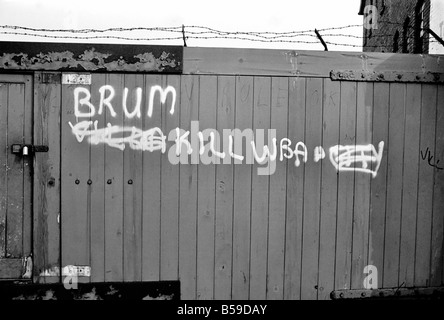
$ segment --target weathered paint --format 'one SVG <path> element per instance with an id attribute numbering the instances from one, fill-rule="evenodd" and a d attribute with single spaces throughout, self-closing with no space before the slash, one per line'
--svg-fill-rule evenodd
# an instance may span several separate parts
<path id="1" fill-rule="evenodd" d="M 23 279 L 30 279 L 32 276 L 33 268 L 33 264 L 32 255 L 28 255 L 30 256 L 24 258 L 23 261 L 24 268 L 24 272 L 22 276 Z"/>
<path id="2" fill-rule="evenodd" d="M 0 42 L 2 49 L 0 57 L 0 69 L 7 70 L 39 70 L 62 71 L 96 71 L 117 72 L 121 71 L 132 72 L 148 72 L 177 73 L 181 71 L 182 65 L 182 52 L 181 47 L 167 46 L 135 46 L 130 46 L 128 51 L 125 46 L 109 46 L 97 44 L 88 44 L 82 45 L 78 44 L 50 45 L 20 43 Z"/>
<path id="3" fill-rule="evenodd" d="M 179 281 L 163 281 L 161 282 L 138 282 L 116 283 L 79 283 L 76 289 L 70 290 L 64 287 L 64 283 L 44 284 L 29 284 L 25 285 L 22 283 L 2 283 L 0 286 L 0 297 L 2 301 L 13 300 L 116 300 L 120 299 L 125 300 L 177 300 L 180 298 Z"/>
<path id="4" fill-rule="evenodd" d="M 60 276 L 60 268 L 58 266 L 54 266 L 54 267 L 46 269 L 40 272 L 39 276 L 42 277 L 56 277 Z"/>

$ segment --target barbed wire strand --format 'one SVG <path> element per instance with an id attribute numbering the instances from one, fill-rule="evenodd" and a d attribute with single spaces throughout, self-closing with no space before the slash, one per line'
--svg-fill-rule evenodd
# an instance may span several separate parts
<path id="1" fill-rule="evenodd" d="M 128 28 L 118 27 L 103 29 L 59 29 L 33 28 L 21 26 L 2 25 L 0 29 L 24 30 L 29 32 L 7 31 L 0 31 L 0 34 L 58 39 L 71 39 L 82 40 L 105 39 L 125 40 L 134 41 L 164 41 L 179 40 L 183 39 L 184 28 L 187 28 L 185 39 L 193 39 L 206 40 L 215 39 L 236 40 L 269 43 L 288 43 L 319 44 L 318 40 L 313 41 L 303 40 L 296 40 L 297 37 L 306 37 L 317 38 L 313 30 L 306 30 L 283 32 L 272 32 L 268 31 L 262 32 L 223 31 L 203 26 L 157 27 L 132 27 Z M 177 36 L 153 37 L 133 37 L 113 35 L 66 35 L 42 34 L 43 33 L 59 33 L 82 34 L 89 34 L 113 32 L 132 32 L 134 31 L 181 33 Z M 365 39 L 365 37 L 351 34 L 339 33 L 329 33 L 321 35 L 324 37 L 337 37 L 359 39 Z M 318 31 L 323 31 L 342 30 L 357 27 L 363 27 L 363 25 L 356 24 L 352 25 L 340 26 L 318 29 Z M 331 45 L 336 46 L 361 47 L 361 44 L 356 44 L 327 41 L 325 42 Z M 378 34 L 371 36 L 375 38 L 393 37 L 394 34 Z M 387 21 L 381 21 L 381 22 L 399 25 L 404 24 Z M 429 43 L 440 43 L 435 39 L 429 39 Z M 364 46 L 368 48 L 376 48 L 381 46 Z"/>
<path id="2" fill-rule="evenodd" d="M 21 26 L 7 25 L 2 25 L 0 28 L 5 29 L 10 29 L 40 32 L 48 32 L 71 33 L 95 33 L 116 32 L 139 31 L 160 31 L 175 32 L 182 33 L 182 26 L 172 27 L 130 27 L 126 28 L 120 27 L 101 29 L 60 29 L 38 28 L 34 28 Z M 297 31 L 277 32 L 263 31 L 259 32 L 255 31 L 224 31 L 202 26 L 191 25 L 189 26 L 183 26 L 187 29 L 202 29 L 212 33 L 225 34 L 244 34 L 283 35 L 288 34 L 309 33 L 314 31 L 311 29 Z M 362 27 L 362 25 L 357 24 L 355 25 L 351 25 L 318 29 L 319 31 L 337 30 L 354 27 Z M 198 31 L 187 30 L 187 33 L 201 33 L 206 31 L 196 32 Z"/>

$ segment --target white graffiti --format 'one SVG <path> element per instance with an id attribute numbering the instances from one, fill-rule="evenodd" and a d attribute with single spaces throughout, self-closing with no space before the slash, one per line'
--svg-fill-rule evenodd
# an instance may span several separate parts
<path id="1" fill-rule="evenodd" d="M 128 111 L 127 104 L 127 100 L 128 92 L 129 92 L 128 88 L 124 88 L 123 99 L 122 105 L 124 113 L 126 118 L 131 119 L 136 115 L 139 119 L 141 116 L 141 109 L 142 93 L 142 89 L 137 87 L 136 92 L 137 99 L 136 101 L 136 105 L 134 109 L 131 113 Z"/>
<path id="2" fill-rule="evenodd" d="M 92 117 L 96 115 L 96 107 L 91 102 L 91 93 L 88 88 L 80 87 L 74 88 L 74 113 L 76 118 Z M 156 93 L 159 93 L 161 103 L 165 105 L 169 93 L 172 97 L 170 109 L 170 114 L 174 114 L 175 110 L 176 96 L 176 91 L 174 87 L 168 85 L 164 90 L 159 84 L 151 87 L 148 101 L 147 114 L 148 117 L 152 117 L 154 104 Z M 112 117 L 116 117 L 117 113 L 114 108 L 112 102 L 115 96 L 115 89 L 110 85 L 105 85 L 99 88 L 100 100 L 97 113 L 99 115 L 103 114 L 104 108 L 105 106 Z M 141 87 L 135 88 L 136 96 L 136 102 L 133 111 L 129 113 L 127 104 L 129 89 L 124 87 L 122 102 L 122 109 L 125 117 L 130 119 L 134 117 L 141 118 L 142 114 L 141 108 L 143 91 Z"/>
<path id="3" fill-rule="evenodd" d="M 258 175 L 270 175 L 275 172 L 277 159 L 281 161 L 294 159 L 294 166 L 298 167 L 308 161 L 308 149 L 304 142 L 300 141 L 293 146 L 289 138 L 276 139 L 276 129 L 255 129 L 223 129 L 222 137 L 217 130 L 209 128 L 201 131 L 199 127 L 199 121 L 191 121 L 190 131 L 185 131 L 179 128 L 175 128 L 165 135 L 159 127 L 154 127 L 144 130 L 131 126 L 118 126 L 108 122 L 104 128 L 98 128 L 98 120 L 90 119 L 97 115 L 102 115 L 106 108 L 108 116 L 115 118 L 119 110 L 115 102 L 116 92 L 112 85 L 103 85 L 98 90 L 99 98 L 97 107 L 91 101 L 91 93 L 88 88 L 78 87 L 74 89 L 74 114 L 78 123 L 68 122 L 73 134 L 80 144 L 86 139 L 91 145 L 105 144 L 110 147 L 124 151 L 127 145 L 132 150 L 153 152 L 158 150 L 165 154 L 168 140 L 173 144 L 168 152 L 168 158 L 171 164 L 221 164 L 241 163 L 252 164 L 256 163 L 260 165 L 257 169 Z M 342 172 L 350 171 L 367 173 L 376 178 L 383 154 L 384 141 L 378 144 L 378 152 L 372 144 L 364 145 L 337 145 L 329 148 L 329 159 L 336 170 Z M 169 114 L 173 115 L 175 111 L 176 98 L 176 89 L 170 85 L 164 88 L 159 85 L 154 85 L 149 88 L 146 111 L 142 111 L 143 89 L 139 87 L 131 90 L 132 96 L 130 100 L 130 89 L 123 87 L 121 106 L 122 117 L 126 119 L 141 118 L 145 112 L 147 117 L 152 117 L 156 97 L 161 105 L 165 105 L 171 96 Z M 326 158 L 326 152 L 322 146 L 316 146 L 313 151 L 313 161 L 317 163 Z M 79 118 L 88 118 L 79 122 Z M 265 140 L 268 135 L 268 146 Z"/>
<path id="4" fill-rule="evenodd" d="M 291 140 L 287 138 L 283 138 L 280 142 L 280 147 L 281 151 L 280 156 L 280 161 L 283 161 L 283 158 L 291 159 L 294 155 L 295 157 L 295 167 L 299 167 L 301 163 L 299 156 L 300 156 L 304 157 L 302 159 L 304 163 L 306 163 L 308 159 L 308 151 L 306 145 L 302 142 L 298 142 L 293 150 L 290 148 L 291 144 Z M 287 154 L 284 153 L 284 150 L 289 153 Z M 283 144 L 286 143 L 285 145 Z"/>
<path id="5" fill-rule="evenodd" d="M 356 171 L 370 173 L 374 177 L 376 177 L 381 161 L 383 153 L 384 142 L 381 141 L 378 146 L 378 152 L 372 144 L 364 145 L 352 145 L 346 146 L 338 145 L 334 146 L 329 149 L 330 155 L 330 160 L 334 167 L 339 171 Z M 369 166 L 373 161 L 375 164 L 373 171 Z M 361 167 L 356 165 L 361 164 Z"/>
<path id="6" fill-rule="evenodd" d="M 166 137 L 159 127 L 154 127 L 144 131 L 135 127 L 124 127 L 113 125 L 109 122 L 105 128 L 98 128 L 98 120 L 94 121 L 82 121 L 75 124 L 69 123 L 73 133 L 80 144 L 86 139 L 91 145 L 105 144 L 110 147 L 124 151 L 127 144 L 130 149 L 152 152 L 158 150 L 165 154 L 167 147 L 167 140 L 173 143 L 168 154 L 169 161 L 173 164 L 200 164 L 221 164 L 231 164 L 233 158 L 236 163 L 241 163 L 245 159 L 245 164 L 252 164 L 257 163 L 265 167 L 258 167 L 258 175 L 269 175 L 275 173 L 277 156 L 281 160 L 295 158 L 294 163 L 296 167 L 308 161 L 308 148 L 301 140 L 292 148 L 292 141 L 288 138 L 282 138 L 278 144 L 276 137 L 276 130 L 268 129 L 268 141 L 272 141 L 268 146 L 264 142 L 265 133 L 263 129 L 257 129 L 255 133 L 251 128 L 241 131 L 237 129 L 224 129 L 222 139 L 218 131 L 214 129 L 199 130 L 199 121 L 191 121 L 191 131 L 185 131 L 179 128 L 172 129 Z M 338 145 L 329 148 L 330 160 L 337 171 L 352 171 L 368 173 L 376 177 L 381 161 L 383 153 L 384 142 L 380 141 L 377 152 L 373 145 L 350 145 L 346 146 Z M 325 152 L 322 146 L 316 146 L 313 153 L 313 161 L 316 163 L 325 158 Z M 246 150 L 242 150 L 244 137 L 246 141 Z M 191 162 L 188 161 L 191 155 Z M 376 163 L 372 167 L 371 163 Z"/>
<path id="7" fill-rule="evenodd" d="M 135 127 L 124 127 L 114 126 L 109 123 L 106 128 L 97 128 L 98 122 L 97 120 L 95 121 L 83 121 L 73 125 L 70 121 L 69 123 L 76 138 L 79 143 L 83 141 L 85 137 L 88 137 L 88 141 L 93 145 L 97 145 L 103 143 L 123 151 L 125 148 L 125 144 L 129 145 L 131 149 L 136 150 L 148 151 L 152 152 L 158 150 L 165 152 L 166 145 L 165 142 L 166 137 L 163 134 L 162 130 L 157 127 L 144 131 Z"/>
<path id="8" fill-rule="evenodd" d="M 325 152 L 322 146 L 316 146 L 314 150 L 314 161 L 317 162 L 325 158 Z"/>
<path id="9" fill-rule="evenodd" d="M 160 86 L 157 85 L 152 87 L 150 93 L 150 97 L 148 109 L 148 117 L 151 117 L 152 115 L 153 110 L 154 98 L 156 92 L 159 92 L 161 100 L 161 103 L 165 104 L 167 97 L 168 93 L 172 93 L 172 101 L 170 111 L 170 115 L 174 114 L 174 110 L 176 99 L 176 91 L 174 87 L 170 86 L 169 86 L 165 89 L 164 89 Z"/>
<path id="10" fill-rule="evenodd" d="M 91 96 L 90 91 L 86 88 L 80 87 L 78 87 L 74 89 L 74 113 L 76 118 L 83 117 L 91 117 L 95 115 L 95 108 L 90 102 Z M 89 112 L 81 112 L 79 109 L 79 105 L 83 105 L 88 107 L 89 108 Z M 83 98 L 79 99 L 81 92 L 85 95 Z"/>
<path id="11" fill-rule="evenodd" d="M 116 117 L 116 113 L 113 108 L 111 102 L 115 95 L 115 92 L 113 87 L 109 85 L 103 85 L 99 90 L 100 96 L 100 100 L 98 114 L 101 115 L 103 111 L 103 107 L 105 104 L 108 108 L 112 117 Z M 110 92 L 109 96 L 105 98 L 105 92 L 108 90 Z M 94 106 L 88 102 L 90 104 L 89 106 L 94 108 Z"/>

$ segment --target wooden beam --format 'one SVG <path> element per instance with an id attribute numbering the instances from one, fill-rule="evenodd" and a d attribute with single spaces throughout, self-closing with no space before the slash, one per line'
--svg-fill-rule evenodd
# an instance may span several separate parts
<path id="1" fill-rule="evenodd" d="M 225 75 L 283 76 L 310 77 L 330 77 L 331 70 L 361 70 L 365 72 L 382 72 L 389 71 L 425 73 L 429 72 L 440 73 L 444 72 L 443 56 L 435 55 L 411 55 L 388 53 L 358 52 L 308 51 L 290 50 L 256 49 L 212 48 L 199 48 L 185 47 L 184 51 L 183 74 L 191 74 L 208 75 L 212 74 Z"/>

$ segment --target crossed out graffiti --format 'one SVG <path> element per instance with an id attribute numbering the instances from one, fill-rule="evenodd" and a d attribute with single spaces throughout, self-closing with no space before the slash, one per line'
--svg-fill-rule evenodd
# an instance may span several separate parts
<path id="1" fill-rule="evenodd" d="M 115 93 L 114 87 L 105 84 L 99 90 L 100 97 L 98 106 L 94 106 L 91 102 L 91 93 L 87 88 L 79 87 L 74 89 L 74 114 L 77 120 L 75 124 L 68 122 L 73 134 L 80 144 L 85 140 L 92 145 L 106 144 L 111 147 L 123 150 L 128 147 L 134 150 L 153 152 L 158 150 L 165 154 L 169 141 L 168 158 L 171 164 L 238 164 L 243 163 L 250 164 L 259 163 L 257 170 L 258 175 L 271 175 L 276 171 L 276 160 L 294 159 L 294 166 L 299 167 L 302 162 L 307 163 L 309 153 L 313 154 L 313 161 L 317 162 L 326 158 L 326 150 L 321 146 L 317 146 L 310 152 L 304 142 L 300 141 L 295 144 L 288 138 L 276 139 L 276 129 L 267 129 L 267 134 L 264 129 L 222 129 L 222 136 L 218 130 L 210 128 L 200 130 L 198 121 L 191 121 L 190 130 L 184 130 L 177 127 L 166 134 L 158 127 L 153 127 L 145 130 L 132 126 L 119 126 L 108 122 L 105 127 L 99 129 L 97 120 L 91 120 L 94 116 L 103 114 L 105 109 L 112 118 L 116 117 L 117 113 L 112 103 Z M 370 174 L 375 178 L 381 163 L 385 141 L 380 141 L 376 149 L 373 144 L 355 145 L 336 145 L 328 148 L 328 158 L 335 169 L 339 172 L 353 171 Z M 167 102 L 167 98 L 170 97 L 169 114 L 174 115 L 177 94 L 175 88 L 171 86 L 163 88 L 159 85 L 151 86 L 146 114 L 148 118 L 152 118 L 154 102 L 157 97 L 164 106 Z M 134 107 L 130 111 L 127 105 L 129 90 L 125 87 L 123 91 L 122 110 L 124 117 L 129 119 L 142 117 L 142 88 L 134 89 L 136 98 Z M 268 144 L 265 143 L 265 135 L 268 136 Z M 246 141 L 244 151 L 242 141 Z"/>

